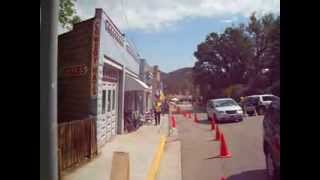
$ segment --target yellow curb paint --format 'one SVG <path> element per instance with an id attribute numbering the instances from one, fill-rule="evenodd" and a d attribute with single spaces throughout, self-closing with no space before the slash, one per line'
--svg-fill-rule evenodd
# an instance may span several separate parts
<path id="1" fill-rule="evenodd" d="M 160 144 L 157 151 L 156 156 L 155 156 L 152 164 L 150 168 L 148 176 L 148 180 L 156 180 L 157 175 L 159 170 L 160 164 L 160 162 L 162 158 L 164 151 L 164 149 L 166 141 L 166 136 L 164 135 L 162 135 L 160 139 Z"/>

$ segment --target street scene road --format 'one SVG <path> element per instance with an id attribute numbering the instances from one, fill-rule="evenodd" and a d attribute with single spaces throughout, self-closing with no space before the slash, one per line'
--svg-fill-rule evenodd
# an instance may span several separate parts
<path id="1" fill-rule="evenodd" d="M 217 158 L 220 151 L 220 145 L 219 141 L 214 141 L 215 136 L 215 132 L 210 129 L 210 124 L 205 113 L 198 113 L 199 124 L 194 122 L 194 114 L 191 119 L 190 119 L 181 115 L 176 115 L 177 123 L 177 127 L 179 131 L 179 138 L 181 142 L 182 176 L 182 180 L 194 180 L 221 179 L 221 177 L 225 177 L 229 180 L 267 180 L 265 161 L 263 151 L 262 121 L 263 117 L 261 116 L 246 117 L 242 122 L 219 124 L 220 131 L 223 132 L 228 148 L 232 155 L 232 158 Z M 184 110 L 182 106 L 181 108 L 182 112 Z"/>
<path id="2" fill-rule="evenodd" d="M 137 3 L 133 1 L 92 1 L 60 0 L 40 3 L 40 155 L 40 179 L 47 180 L 157 180 L 262 180 L 279 178 L 280 167 L 280 1 L 264 1 L 257 6 L 253 1 L 235 2 L 213 0 L 185 1 L 170 1 L 142 0 Z M 219 122 L 221 137 L 217 135 L 212 122 Z M 233 123 L 220 123 L 231 120 L 238 121 Z"/>

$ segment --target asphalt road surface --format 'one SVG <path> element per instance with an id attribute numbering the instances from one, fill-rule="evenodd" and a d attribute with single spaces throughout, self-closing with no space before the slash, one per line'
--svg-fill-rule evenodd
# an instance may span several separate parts
<path id="1" fill-rule="evenodd" d="M 245 118 L 242 122 L 223 124 L 219 124 L 219 128 L 223 132 L 228 148 L 232 155 L 232 158 L 218 158 L 220 151 L 220 142 L 212 140 L 215 138 L 215 131 L 210 130 L 210 125 L 206 113 L 198 113 L 199 123 L 194 123 L 194 115 L 191 120 L 181 115 L 176 115 L 177 122 L 177 126 L 181 143 L 182 180 L 220 180 L 223 176 L 230 180 L 267 180 L 265 161 L 263 152 L 262 133 L 262 116 L 257 116 Z"/>

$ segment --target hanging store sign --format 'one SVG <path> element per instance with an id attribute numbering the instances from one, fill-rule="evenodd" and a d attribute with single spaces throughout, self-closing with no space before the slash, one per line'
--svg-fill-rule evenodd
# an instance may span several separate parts
<path id="1" fill-rule="evenodd" d="M 124 39 L 122 35 L 116 28 L 111 21 L 107 20 L 104 21 L 105 25 L 105 30 L 119 43 L 122 47 L 124 44 Z"/>
<path id="2" fill-rule="evenodd" d="M 100 35 L 100 19 L 96 18 L 98 19 L 95 19 L 93 28 L 93 36 L 92 41 L 93 39 L 92 56 L 91 74 L 91 96 L 94 97 L 97 95 L 97 81 L 98 67 L 99 53 Z"/>

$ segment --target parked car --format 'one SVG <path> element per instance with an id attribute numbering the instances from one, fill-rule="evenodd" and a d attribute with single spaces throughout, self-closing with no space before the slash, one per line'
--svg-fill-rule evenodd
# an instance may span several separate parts
<path id="1" fill-rule="evenodd" d="M 215 114 L 217 122 L 223 122 L 238 121 L 242 121 L 243 119 L 243 111 L 239 104 L 234 100 L 230 98 L 224 98 L 222 99 L 212 99 L 208 101 L 207 106 L 207 111 L 208 117 L 210 117 L 212 118 Z"/>
<path id="2" fill-rule="evenodd" d="M 279 100 L 279 97 L 276 96 L 271 94 L 266 94 L 262 95 L 254 95 L 245 97 L 244 104 L 243 102 L 242 106 L 246 113 L 250 115 L 253 114 L 253 111 L 257 112 L 259 116 L 260 115 L 264 115 L 265 111 L 271 103 L 271 102 L 275 100 Z"/>
<path id="3" fill-rule="evenodd" d="M 244 114 L 246 114 L 250 116 L 256 115 L 257 114 L 256 107 L 258 107 L 259 97 L 245 97 L 241 103 L 242 109 L 243 107 Z"/>
<path id="4" fill-rule="evenodd" d="M 268 176 L 273 180 L 277 180 L 281 178 L 279 176 L 280 168 L 280 100 L 276 100 L 271 103 L 271 104 L 266 111 L 263 122 L 263 148 L 265 156 Z"/>

